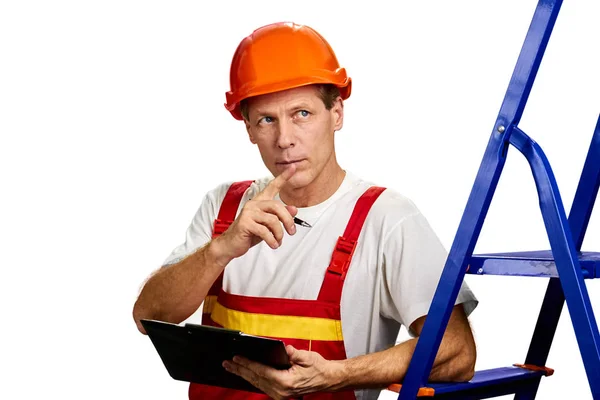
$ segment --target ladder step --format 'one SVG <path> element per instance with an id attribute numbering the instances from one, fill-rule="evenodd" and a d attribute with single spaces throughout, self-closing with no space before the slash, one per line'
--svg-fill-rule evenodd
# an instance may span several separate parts
<path id="1" fill-rule="evenodd" d="M 536 368 L 532 369 L 516 366 L 511 366 L 479 371 L 475 372 L 474 377 L 469 382 L 451 383 L 429 383 L 427 387 L 420 388 L 418 398 L 453 399 L 481 399 L 500 396 L 515 393 L 529 384 L 544 376 L 552 375 L 553 370 L 545 368 Z M 401 389 L 401 384 L 395 384 L 388 387 L 389 390 L 399 393 Z"/>
<path id="2" fill-rule="evenodd" d="M 517 252 L 507 253 L 485 254 L 472 255 L 467 274 L 484 275 L 530 276 L 535 277 L 558 277 L 557 271 L 553 256 L 550 250 L 544 251 Z M 578 257 L 584 278 L 589 279 L 600 278 L 600 252 L 579 252 Z"/>

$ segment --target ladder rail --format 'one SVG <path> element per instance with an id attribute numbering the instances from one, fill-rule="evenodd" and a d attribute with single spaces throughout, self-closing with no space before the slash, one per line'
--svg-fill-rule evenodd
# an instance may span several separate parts
<path id="1" fill-rule="evenodd" d="M 487 147 L 445 265 L 421 334 L 404 380 L 404 385 L 397 399 L 402 400 L 415 398 L 419 389 L 427 382 L 453 307 L 464 278 L 466 268 L 478 238 L 505 163 L 512 128 L 519 122 L 545 51 L 561 5 L 563 0 L 540 0 L 536 8 L 496 121 L 489 139 Z"/>
<path id="2" fill-rule="evenodd" d="M 548 284 L 529 347 L 525 363 L 539 366 L 546 365 L 549 353 L 564 305 L 565 299 L 562 285 L 559 278 L 551 278 Z M 515 396 L 514 400 L 527 400 L 534 399 L 540 384 L 540 378 L 535 383 L 531 384 L 528 391 L 519 392 Z"/>
<path id="3" fill-rule="evenodd" d="M 600 185 L 600 116 L 599 116 L 574 198 L 568 219 L 576 251 L 580 252 Z M 546 365 L 552 343 L 565 301 L 565 297 L 560 279 L 552 277 L 548 284 L 526 358 L 525 364 Z M 538 379 L 536 383 L 531 385 L 531 390 L 526 393 L 519 393 L 514 400 L 534 399 L 541 380 Z"/>
<path id="4" fill-rule="evenodd" d="M 556 312 L 562 308 L 563 298 L 566 299 L 590 386 L 594 397 L 600 397 L 600 335 L 579 261 L 577 257 L 577 252 L 570 226 L 551 167 L 541 147 L 516 126 L 510 142 L 520 150 L 530 163 L 537 189 L 543 218 L 558 272 L 563 296 L 559 293 L 558 288 L 554 286 L 550 295 L 555 297 L 549 300 L 558 309 L 549 313 L 547 318 L 541 314 L 538 321 L 548 329 L 555 330 L 558 323 Z M 591 202 L 588 212 L 584 210 L 587 220 L 581 219 L 573 226 L 577 229 L 584 230 L 590 217 L 597 191 L 588 190 L 585 179 L 579 186 L 583 192 L 578 198 L 578 205 L 584 205 Z M 539 349 L 534 336 L 526 362 L 537 361 L 536 365 L 544 365 L 553 336 L 547 331 L 544 343 L 547 348 Z M 591 160 L 589 169 L 600 166 L 599 160 Z M 594 154 L 595 149 L 591 149 L 590 154 Z M 536 348 L 533 355 L 531 347 Z M 597 142 L 592 141 L 592 147 Z M 597 128 L 594 136 L 599 132 Z M 576 232 L 576 236 L 583 236 Z M 535 356 L 538 360 L 531 360 Z"/>
<path id="5" fill-rule="evenodd" d="M 577 189 L 574 198 L 569 216 L 569 223 L 574 236 L 575 248 L 579 251 L 581 249 L 585 235 L 600 186 L 600 114 L 599 116 L 594 131 L 591 143 L 586 157 Z"/>
<path id="6" fill-rule="evenodd" d="M 500 109 L 496 126 L 518 125 L 525 107 L 554 26 L 562 4 L 562 0 L 539 0 L 519 55 L 517 62 L 510 80 L 506 94 Z"/>

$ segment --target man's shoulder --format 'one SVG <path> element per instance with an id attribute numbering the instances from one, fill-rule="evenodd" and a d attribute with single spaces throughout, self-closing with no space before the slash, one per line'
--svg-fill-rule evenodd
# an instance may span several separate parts
<path id="1" fill-rule="evenodd" d="M 407 215 L 419 213 L 419 210 L 411 198 L 391 186 L 363 179 L 356 176 L 351 177 L 357 188 L 362 194 L 372 187 L 381 187 L 385 189 L 379 196 L 373 205 L 372 210 L 378 213 L 382 213 L 386 214 L 390 213 L 402 215 Z"/>
<path id="2" fill-rule="evenodd" d="M 376 203 L 378 209 L 385 211 L 390 211 L 395 210 L 404 215 L 419 213 L 419 210 L 415 203 L 407 196 L 401 193 L 395 189 L 387 187 L 380 197 Z"/>
<path id="3" fill-rule="evenodd" d="M 387 185 L 377 183 L 354 177 L 357 184 L 357 189 L 362 193 L 366 192 L 370 187 L 383 187 L 385 190 L 381 193 L 373 204 L 369 212 L 369 219 L 375 224 L 379 225 L 384 224 L 391 227 L 410 217 L 420 214 L 420 211 L 411 198 L 394 188 Z"/>

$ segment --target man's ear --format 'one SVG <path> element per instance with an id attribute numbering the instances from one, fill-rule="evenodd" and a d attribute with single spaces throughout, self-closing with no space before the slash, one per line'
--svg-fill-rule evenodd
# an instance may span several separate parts
<path id="1" fill-rule="evenodd" d="M 344 111 L 344 107 L 342 98 L 338 97 L 334 102 L 332 108 L 330 110 L 333 116 L 334 120 L 333 119 L 334 127 L 334 131 L 338 131 L 342 129 L 343 125 Z"/>
<path id="2" fill-rule="evenodd" d="M 256 144 L 256 140 L 255 140 L 253 135 L 251 131 L 251 126 L 249 121 L 245 119 L 244 120 L 245 126 L 250 140 L 252 144 Z"/>

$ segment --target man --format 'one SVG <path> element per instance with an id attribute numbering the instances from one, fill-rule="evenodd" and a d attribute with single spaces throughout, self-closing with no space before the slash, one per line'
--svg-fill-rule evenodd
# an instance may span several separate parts
<path id="1" fill-rule="evenodd" d="M 334 136 L 343 126 L 344 102 L 351 94 L 351 82 L 326 40 L 310 27 L 280 22 L 260 28 L 242 41 L 233 57 L 226 107 L 237 120 L 243 120 L 251 142 L 257 145 L 263 161 L 274 177 L 223 184 L 208 193 L 188 229 L 186 242 L 173 251 L 160 270 L 147 281 L 135 305 L 133 315 L 141 332 L 140 318 L 155 319 L 179 323 L 196 311 L 204 300 L 203 324 L 238 329 L 250 334 L 280 338 L 285 342 L 293 367 L 282 372 L 238 357 L 224 363 L 224 369 L 244 378 L 276 400 L 302 396 L 306 399 L 376 399 L 381 389 L 404 378 L 417 338 L 395 345 L 400 326 L 405 325 L 413 336 L 419 336 L 447 255 L 426 220 L 411 201 L 396 192 L 373 185 L 342 169 L 336 159 Z M 431 379 L 441 381 L 469 380 L 473 376 L 476 352 L 467 316 L 474 308 L 477 301 L 465 284 L 458 298 L 432 370 Z M 262 399 L 266 396 L 191 383 L 189 394 L 191 399 L 211 398 Z"/>

